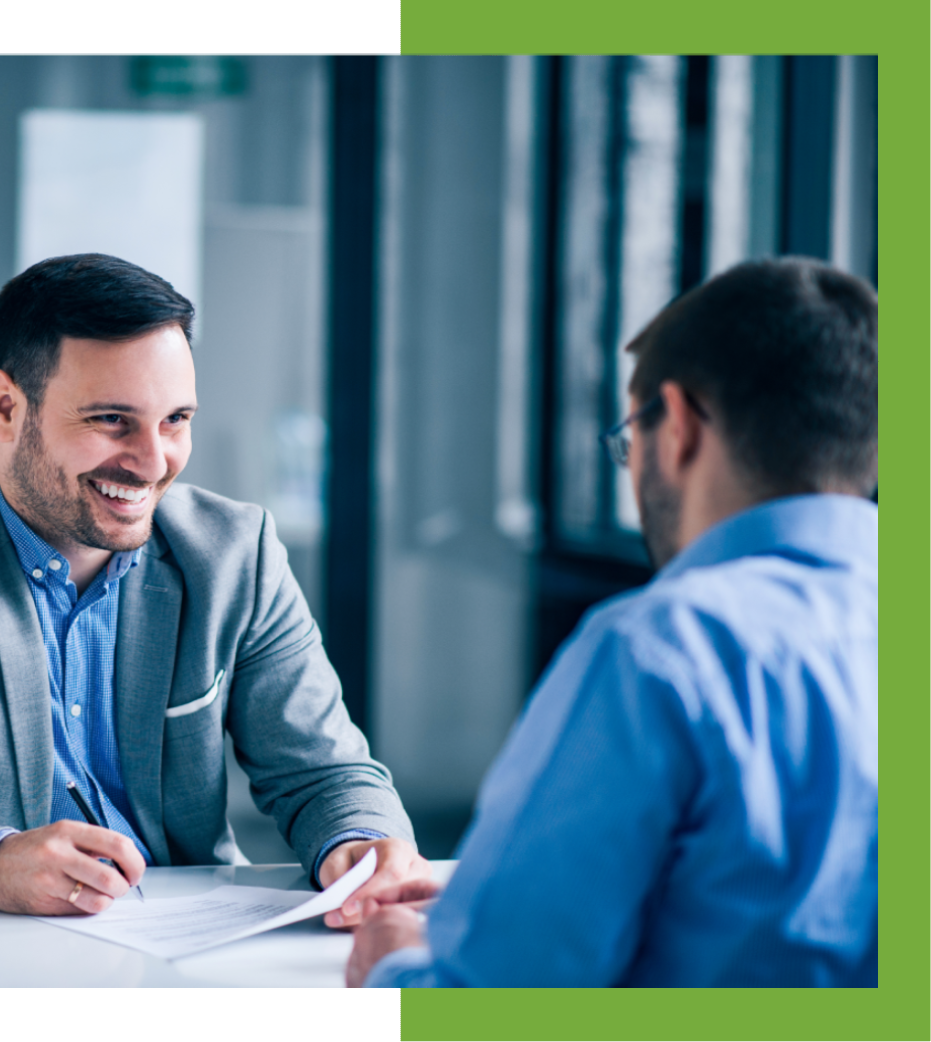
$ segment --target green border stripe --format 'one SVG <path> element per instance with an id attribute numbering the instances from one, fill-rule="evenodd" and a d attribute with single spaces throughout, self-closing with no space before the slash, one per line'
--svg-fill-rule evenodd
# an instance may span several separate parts
<path id="1" fill-rule="evenodd" d="M 687 54 L 742 53 L 772 54 L 813 53 L 876 53 L 878 34 L 891 35 L 886 27 L 895 22 L 898 8 L 916 29 L 918 3 L 880 3 L 857 0 L 822 2 L 815 0 L 782 0 L 778 5 L 749 3 L 745 0 L 657 0 L 651 3 L 616 0 L 471 0 L 467 3 L 436 0 L 401 0 L 401 54 L 570 54 L 637 53 Z M 927 32 L 922 39 L 927 50 Z"/>
<path id="2" fill-rule="evenodd" d="M 929 604 L 931 464 L 929 445 L 929 387 L 931 372 L 929 312 L 929 144 L 929 7 L 896 3 L 883 19 L 879 43 L 879 146 L 880 282 L 883 301 L 880 405 L 882 493 L 880 617 L 881 768 L 880 939 L 880 991 L 888 1001 L 889 1029 L 899 1019 L 901 1027 L 888 1038 L 929 1038 L 929 915 L 929 850 L 931 810 L 929 795 L 929 677 L 928 640 L 931 623 Z"/>
<path id="3" fill-rule="evenodd" d="M 658 1042 L 671 1039 L 717 1042 L 753 1040 L 832 1040 L 852 1042 L 929 1037 L 901 1033 L 902 1017 L 890 1021 L 880 990 L 726 989 L 613 990 L 609 989 L 475 989 L 471 990 L 402 991 L 402 1039 L 406 1042 L 435 1042 L 439 1040 L 561 1042 L 588 1040 Z"/>
<path id="4" fill-rule="evenodd" d="M 482 1040 L 713 1039 L 928 1039 L 931 1035 L 928 998 L 931 967 L 929 956 L 931 805 L 929 798 L 929 632 L 931 497 L 929 315 L 929 181 L 929 122 L 929 10 L 926 0 L 873 3 L 811 0 L 759 6 L 725 0 L 638 5 L 577 0 L 558 6 L 548 0 L 472 0 L 468 5 L 402 0 L 402 53 L 879 53 L 880 163 L 879 199 L 883 318 L 880 412 L 882 436 L 881 616 L 880 657 L 882 705 L 882 850 L 880 868 L 880 987 L 874 991 L 697 990 L 679 994 L 624 990 L 546 990 L 405 991 L 402 995 L 402 1040 L 478 1042 Z"/>

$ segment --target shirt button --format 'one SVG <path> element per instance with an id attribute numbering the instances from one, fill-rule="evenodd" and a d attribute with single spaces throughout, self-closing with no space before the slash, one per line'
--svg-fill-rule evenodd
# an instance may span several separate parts
<path id="1" fill-rule="evenodd" d="M 51 559 L 48 563 L 48 567 L 52 570 L 57 572 L 62 566 L 61 562 L 57 559 Z"/>
<path id="2" fill-rule="evenodd" d="M 70 711 L 73 717 L 79 717 L 81 714 L 81 706 L 78 704 L 73 704 Z"/>
<path id="3" fill-rule="evenodd" d="M 31 573 L 34 579 L 41 579 L 44 573 L 40 568 L 35 568 Z"/>

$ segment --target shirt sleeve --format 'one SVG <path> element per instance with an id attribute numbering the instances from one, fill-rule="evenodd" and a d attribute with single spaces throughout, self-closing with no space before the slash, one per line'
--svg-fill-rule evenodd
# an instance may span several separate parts
<path id="1" fill-rule="evenodd" d="M 431 951 L 425 947 L 411 947 L 396 950 L 384 957 L 373 967 L 365 981 L 364 987 L 437 987 L 436 977 L 433 971 Z"/>
<path id="2" fill-rule="evenodd" d="M 462 851 L 460 865 L 428 921 L 429 954 L 396 953 L 378 963 L 367 982 L 373 986 L 598 987 L 618 984 L 639 946 L 644 911 L 670 850 L 670 838 L 695 782 L 697 764 L 690 745 L 686 712 L 676 686 L 638 660 L 627 639 L 607 627 L 589 624 L 569 644 L 549 672 L 483 786 L 474 823 Z"/>

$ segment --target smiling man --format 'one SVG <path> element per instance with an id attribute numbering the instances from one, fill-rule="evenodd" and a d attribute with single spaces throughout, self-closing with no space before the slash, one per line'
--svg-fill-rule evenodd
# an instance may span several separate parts
<path id="1" fill-rule="evenodd" d="M 0 299 L 0 706 L 0 911 L 48 915 L 101 911 L 140 880 L 147 865 L 234 863 L 242 859 L 226 817 L 225 731 L 229 732 L 259 808 L 273 817 L 317 885 L 328 885 L 375 846 L 379 869 L 356 899 L 391 882 L 428 874 L 387 770 L 369 757 L 366 741 L 347 717 L 339 686 L 267 512 L 176 482 L 191 453 L 191 421 L 197 406 L 190 340 L 193 306 L 164 280 L 118 258 L 89 254 L 43 261 L 7 283 Z M 66 786 L 75 783 L 103 828 L 85 823 Z M 355 905 L 346 905 L 340 921 L 350 924 L 359 917 Z"/>

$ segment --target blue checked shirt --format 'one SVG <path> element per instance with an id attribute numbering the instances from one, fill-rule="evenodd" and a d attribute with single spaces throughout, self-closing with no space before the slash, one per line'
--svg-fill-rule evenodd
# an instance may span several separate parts
<path id="1" fill-rule="evenodd" d="M 114 667 L 120 580 L 137 563 L 139 551 L 115 553 L 80 597 L 69 577 L 69 562 L 26 526 L 0 494 L 0 512 L 25 573 L 40 622 L 47 659 L 55 756 L 50 822 L 65 819 L 84 821 L 65 784 L 73 779 L 102 825 L 131 838 L 149 865 L 153 859 L 140 837 L 123 784 L 114 723 Z M 0 840 L 15 830 L 0 826 Z"/>

